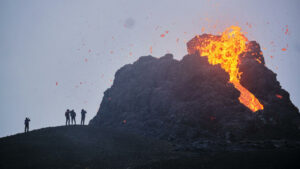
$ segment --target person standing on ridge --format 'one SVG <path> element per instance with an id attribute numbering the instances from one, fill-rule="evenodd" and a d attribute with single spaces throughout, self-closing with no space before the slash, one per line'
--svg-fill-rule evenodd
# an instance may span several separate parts
<path id="1" fill-rule="evenodd" d="M 27 116 L 25 119 L 24 125 L 25 123 L 25 133 L 28 132 L 29 132 L 29 124 L 30 120 Z"/>
<path id="2" fill-rule="evenodd" d="M 74 110 L 73 110 L 69 113 L 71 113 L 71 121 L 72 125 L 74 120 L 74 125 L 76 125 L 76 114 Z"/>
<path id="3" fill-rule="evenodd" d="M 85 121 L 85 116 L 87 112 L 83 109 L 81 111 L 81 125 L 84 125 Z"/>
<path id="4" fill-rule="evenodd" d="M 69 125 L 70 125 L 70 111 L 68 108 L 66 112 L 65 111 L 66 122 L 66 126 Z"/>

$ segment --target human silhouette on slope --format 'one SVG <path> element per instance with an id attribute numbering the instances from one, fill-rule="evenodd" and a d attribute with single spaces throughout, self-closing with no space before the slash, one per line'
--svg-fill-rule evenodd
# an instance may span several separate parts
<path id="1" fill-rule="evenodd" d="M 66 112 L 65 111 L 66 122 L 66 126 L 69 125 L 70 125 L 70 111 L 68 108 Z"/>
<path id="2" fill-rule="evenodd" d="M 70 112 L 71 116 L 71 122 L 72 126 L 74 121 L 74 125 L 76 125 L 76 114 L 74 110 L 73 110 Z"/>
<path id="3" fill-rule="evenodd" d="M 29 132 L 29 124 L 30 120 L 27 116 L 25 119 L 24 125 L 25 123 L 25 133 L 28 132 Z"/>
<path id="4" fill-rule="evenodd" d="M 81 125 L 84 125 L 85 121 L 85 117 L 87 112 L 83 109 L 81 111 Z"/>

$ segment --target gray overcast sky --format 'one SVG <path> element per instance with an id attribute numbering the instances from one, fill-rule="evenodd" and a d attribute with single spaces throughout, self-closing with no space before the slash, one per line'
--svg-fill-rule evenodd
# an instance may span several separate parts
<path id="1" fill-rule="evenodd" d="M 105 1 L 81 0 L 0 0 L 0 7 L 0 96 L 0 137 L 24 131 L 24 118 L 28 115 L 31 119 L 31 129 L 65 124 L 64 113 L 67 108 L 75 109 L 79 122 L 81 108 L 86 108 L 88 121 L 95 116 L 100 104 L 104 91 L 112 85 L 115 71 L 125 64 L 134 62 L 139 56 L 149 55 L 152 47 L 152 55 L 158 57 L 168 52 L 173 53 L 176 59 L 180 59 L 187 53 L 185 43 L 197 34 L 222 32 L 229 25 L 238 25 L 246 32 L 249 39 L 258 41 L 262 47 L 267 66 L 278 74 L 278 78 L 284 88 L 290 93 L 293 102 L 298 108 L 300 104 L 299 54 L 300 46 L 299 30 L 300 30 L 299 16 L 300 1 L 294 0 L 251 0 L 247 1 L 239 0 L 158 0 L 109 0 Z M 288 48 L 282 52 L 281 48 Z M 162 38 L 161 34 L 166 34 Z"/>

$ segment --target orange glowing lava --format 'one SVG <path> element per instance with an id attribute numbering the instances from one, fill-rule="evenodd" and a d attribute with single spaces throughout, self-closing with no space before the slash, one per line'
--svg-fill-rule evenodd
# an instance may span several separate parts
<path id="1" fill-rule="evenodd" d="M 196 38 L 200 39 L 199 43 L 195 44 L 192 49 L 188 49 L 190 53 L 194 52 L 193 50 L 199 51 L 201 56 L 208 56 L 208 62 L 213 65 L 220 64 L 222 68 L 228 73 L 230 78 L 229 82 L 233 84 L 238 91 L 239 89 L 240 93 L 239 101 L 247 107 L 254 112 L 260 110 L 264 108 L 262 104 L 259 101 L 253 94 L 240 84 L 241 72 L 239 72 L 239 65 L 240 61 L 239 59 L 239 55 L 247 50 L 246 47 L 247 38 L 242 34 L 240 27 L 236 26 L 231 26 L 224 31 L 221 36 L 206 35 Z"/>

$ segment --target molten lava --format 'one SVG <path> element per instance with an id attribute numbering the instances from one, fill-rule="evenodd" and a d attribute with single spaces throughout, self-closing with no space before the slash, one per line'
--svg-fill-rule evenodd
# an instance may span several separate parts
<path id="1" fill-rule="evenodd" d="M 199 51 L 201 56 L 208 56 L 208 62 L 213 65 L 220 64 L 222 68 L 228 73 L 230 78 L 229 82 L 233 84 L 238 91 L 239 89 L 240 93 L 239 101 L 247 107 L 254 112 L 258 110 L 262 110 L 264 107 L 254 95 L 244 87 L 240 84 L 240 80 L 242 72 L 239 72 L 239 65 L 240 61 L 239 55 L 242 53 L 247 51 L 246 45 L 247 39 L 240 30 L 240 27 L 235 26 L 231 26 L 224 31 L 221 36 L 215 36 L 206 34 L 201 36 L 197 36 L 197 43 L 192 42 L 192 48 L 188 48 L 189 53 L 194 53 L 195 51 Z"/>

